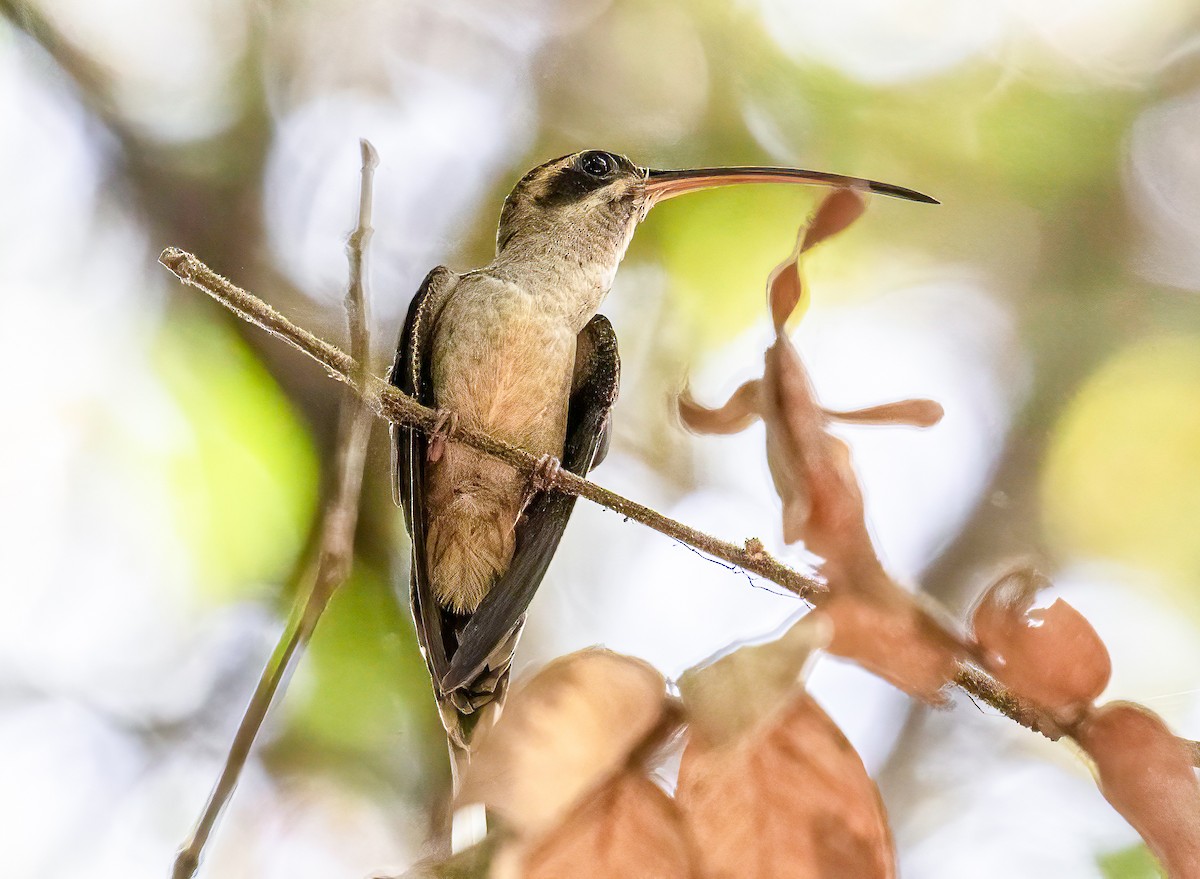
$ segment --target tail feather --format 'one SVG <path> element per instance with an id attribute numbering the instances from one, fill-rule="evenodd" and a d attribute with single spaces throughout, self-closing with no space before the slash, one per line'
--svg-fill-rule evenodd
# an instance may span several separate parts
<path id="1" fill-rule="evenodd" d="M 454 792 L 457 792 L 473 751 L 478 748 L 500 716 L 507 695 L 512 661 L 520 634 L 519 626 L 497 649 L 482 672 L 467 686 L 443 693 L 435 682 L 435 689 L 440 717 L 446 732 L 451 762 Z"/>

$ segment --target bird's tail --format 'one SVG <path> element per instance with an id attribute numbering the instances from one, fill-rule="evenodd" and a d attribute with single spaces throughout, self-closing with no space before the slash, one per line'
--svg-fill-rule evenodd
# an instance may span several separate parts
<path id="1" fill-rule="evenodd" d="M 474 691 L 469 693 L 460 690 L 438 699 L 439 714 L 446 733 L 452 773 L 453 791 L 457 794 L 474 751 L 486 737 L 487 733 L 499 717 L 507 690 L 509 673 L 507 667 L 497 681 L 497 689 L 489 693 Z"/>
<path id="2" fill-rule="evenodd" d="M 440 717 L 446 732 L 452 768 L 454 789 L 456 794 L 473 751 L 478 748 L 491 728 L 500 717 L 508 691 L 512 661 L 520 631 L 520 626 L 496 648 L 487 664 L 467 685 L 445 693 L 437 692 L 437 700 Z"/>

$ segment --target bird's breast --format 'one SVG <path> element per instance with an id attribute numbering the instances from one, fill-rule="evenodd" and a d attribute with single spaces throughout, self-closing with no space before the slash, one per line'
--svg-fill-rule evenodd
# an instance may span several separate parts
<path id="1" fill-rule="evenodd" d="M 437 407 L 457 412 L 462 425 L 478 429 L 537 454 L 563 455 L 577 335 L 570 323 L 541 299 L 507 283 L 467 278 L 456 289 L 435 321 L 432 350 L 433 391 Z M 460 612 L 472 612 L 513 557 L 515 527 L 529 495 L 528 479 L 508 465 L 463 445 L 450 443 L 438 461 L 428 463 L 425 482 L 433 592 L 441 603 Z"/>
<path id="2" fill-rule="evenodd" d="M 433 347 L 433 383 L 437 405 L 457 412 L 464 423 L 537 453 L 560 455 L 565 435 L 568 399 L 575 358 L 576 332 L 547 299 L 507 284 L 481 283 L 454 296 L 438 318 Z"/>

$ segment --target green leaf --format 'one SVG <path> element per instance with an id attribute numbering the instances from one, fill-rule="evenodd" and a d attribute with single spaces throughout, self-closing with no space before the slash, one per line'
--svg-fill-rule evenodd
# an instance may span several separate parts
<path id="1" fill-rule="evenodd" d="M 1105 879 L 1159 879 L 1164 876 L 1156 861 L 1144 844 L 1138 844 L 1100 857 L 1097 862 Z"/>
<path id="2" fill-rule="evenodd" d="M 358 563 L 352 576 L 334 595 L 317 628 L 307 655 L 302 660 L 286 705 L 291 732 L 327 748 L 385 753 L 395 749 L 401 730 L 412 725 L 415 705 L 424 734 L 438 727 L 427 671 L 411 634 L 411 627 L 389 586 L 374 572 Z"/>
<path id="3" fill-rule="evenodd" d="M 687 196 L 654 209 L 635 241 L 635 247 L 649 246 L 668 272 L 671 294 L 689 335 L 695 334 L 697 346 L 708 347 L 725 342 L 767 314 L 765 289 L 770 272 L 793 250 L 798 229 L 807 220 L 821 191 L 783 186 L 746 186 Z M 792 320 L 802 317 L 799 309 Z"/>
<path id="4" fill-rule="evenodd" d="M 202 587 L 219 601 L 245 594 L 249 586 L 277 582 L 284 578 L 300 548 L 315 507 L 318 481 L 318 461 L 308 433 L 287 398 L 251 350 L 228 325 L 191 314 L 165 322 L 155 348 L 154 361 L 162 381 L 174 399 L 186 431 L 166 466 L 179 533 L 193 555 Z"/>
<path id="5" fill-rule="evenodd" d="M 1193 585 L 1200 581 L 1200 496 L 1200 338 L 1174 335 L 1143 340 L 1121 351 L 1088 379 L 1055 426 L 1042 477 L 1043 509 L 1048 532 L 1062 548 L 1079 555 L 1111 558 L 1159 571 L 1179 585 L 1184 596 L 1200 611 L 1200 596 Z"/>

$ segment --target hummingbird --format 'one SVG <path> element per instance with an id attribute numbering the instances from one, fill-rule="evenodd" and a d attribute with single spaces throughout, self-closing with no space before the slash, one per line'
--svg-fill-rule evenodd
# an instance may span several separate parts
<path id="1" fill-rule="evenodd" d="M 409 306 L 388 380 L 396 387 L 439 412 L 438 428 L 427 435 L 409 426 L 392 425 L 393 491 L 412 541 L 410 591 L 417 638 L 430 673 L 457 778 L 477 726 L 493 722 L 503 704 L 512 660 L 527 610 L 564 532 L 576 498 L 544 488 L 559 466 L 583 477 L 605 458 L 621 368 L 611 322 L 598 313 L 637 226 L 655 204 L 686 193 L 736 184 L 789 183 L 852 188 L 927 203 L 937 200 L 904 187 L 825 172 L 757 166 L 650 171 L 611 151 L 587 150 L 547 161 L 522 176 L 505 200 L 499 220 L 495 258 L 485 267 L 459 274 L 441 265 L 429 272 Z M 459 424 L 482 431 L 540 456 L 533 478 L 452 438 Z"/>

